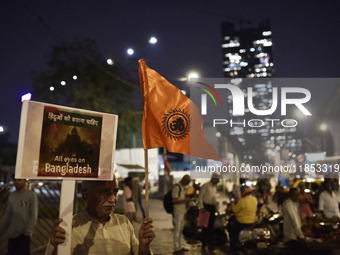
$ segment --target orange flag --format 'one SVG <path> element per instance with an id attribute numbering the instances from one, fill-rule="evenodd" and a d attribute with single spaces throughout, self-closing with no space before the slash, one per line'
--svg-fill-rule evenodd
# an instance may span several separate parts
<path id="1" fill-rule="evenodd" d="M 170 83 L 163 77 L 154 70 L 150 69 L 146 64 L 146 60 L 142 59 L 139 62 L 139 73 L 141 88 L 143 96 L 143 106 L 144 110 L 142 123 L 143 141 L 144 150 L 159 147 L 166 147 L 169 152 L 180 153 L 190 155 L 201 158 L 209 159 L 220 160 L 219 155 L 210 143 L 206 139 L 204 131 L 202 130 L 203 124 L 203 120 L 199 113 L 198 107 L 176 87 Z"/>

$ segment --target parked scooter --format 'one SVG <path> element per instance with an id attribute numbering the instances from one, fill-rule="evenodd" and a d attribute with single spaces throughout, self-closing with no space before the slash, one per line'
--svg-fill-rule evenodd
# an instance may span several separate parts
<path id="1" fill-rule="evenodd" d="M 283 219 L 281 215 L 270 210 L 265 204 L 260 211 L 260 215 L 257 221 L 251 226 L 241 231 L 239 235 L 239 244 L 238 246 L 239 254 L 278 254 L 279 250 L 275 246 L 278 242 L 282 240 L 283 236 L 282 231 L 282 227 Z"/>

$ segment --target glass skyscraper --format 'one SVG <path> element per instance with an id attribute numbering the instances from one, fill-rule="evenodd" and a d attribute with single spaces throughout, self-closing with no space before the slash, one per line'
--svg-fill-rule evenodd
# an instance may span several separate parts
<path id="1" fill-rule="evenodd" d="M 223 72 L 225 78 L 231 78 L 232 83 L 238 85 L 243 92 L 246 98 L 245 103 L 247 102 L 247 87 L 252 87 L 253 96 L 252 100 L 254 108 L 258 110 L 263 110 L 270 109 L 273 101 L 273 87 L 274 67 L 273 46 L 272 33 L 269 20 L 265 20 L 256 27 L 235 29 L 235 23 L 227 22 L 222 23 L 222 33 L 223 39 L 222 43 L 223 55 Z M 229 119 L 233 119 L 234 122 L 241 123 L 251 121 L 248 125 L 244 125 L 240 124 L 229 127 L 227 133 L 237 139 L 231 139 L 238 142 L 238 146 L 241 150 L 242 162 L 255 164 L 266 162 L 273 156 L 276 151 L 281 151 L 293 144 L 293 152 L 296 147 L 301 147 L 301 139 L 295 139 L 293 134 L 297 130 L 294 128 L 282 128 L 279 122 L 269 122 L 262 126 L 253 128 L 260 125 L 251 119 L 263 119 L 263 116 L 256 116 L 250 112 L 246 103 L 245 116 L 232 116 L 232 95 L 230 94 L 228 98 Z M 275 118 L 275 116 L 268 116 L 268 118 Z M 253 79 L 243 79 L 245 78 L 255 78 Z"/>

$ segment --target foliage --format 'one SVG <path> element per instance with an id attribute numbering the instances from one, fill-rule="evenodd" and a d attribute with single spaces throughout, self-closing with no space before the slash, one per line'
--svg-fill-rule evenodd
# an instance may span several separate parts
<path id="1" fill-rule="evenodd" d="M 121 148 L 129 139 L 131 133 L 140 132 L 140 125 L 142 116 L 135 103 L 136 93 L 139 87 L 135 77 L 137 73 L 137 60 L 132 68 L 131 65 L 131 60 L 120 64 L 108 65 L 103 55 L 99 52 L 98 47 L 93 40 L 80 38 L 76 38 L 74 42 L 62 44 L 54 47 L 46 69 L 37 73 L 32 72 L 33 78 L 32 82 L 33 92 L 33 100 L 43 102 L 109 113 L 115 114 L 119 115 L 117 142 L 117 148 Z M 54 91 L 50 91 L 50 86 L 54 86 Z M 63 80 L 66 84 L 64 85 L 60 84 Z"/>

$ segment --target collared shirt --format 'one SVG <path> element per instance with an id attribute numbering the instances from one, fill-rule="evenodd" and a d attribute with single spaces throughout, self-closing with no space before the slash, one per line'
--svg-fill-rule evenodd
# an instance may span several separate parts
<path id="1" fill-rule="evenodd" d="M 283 227 L 284 241 L 287 242 L 291 240 L 298 240 L 298 239 L 303 237 L 304 236 L 301 229 L 301 221 L 299 215 L 298 203 L 293 202 L 293 200 L 289 199 L 283 204 L 282 214 L 283 212 Z"/>
<path id="2" fill-rule="evenodd" d="M 243 224 L 248 224 L 255 223 L 256 219 L 257 204 L 257 200 L 254 196 L 250 195 L 247 195 L 239 200 L 237 204 L 232 204 L 232 209 L 235 214 L 237 221 Z"/>
<path id="3" fill-rule="evenodd" d="M 172 193 L 172 197 L 181 200 L 185 199 L 186 196 L 186 192 L 185 188 L 180 184 L 182 183 L 179 183 L 173 187 Z M 187 209 L 186 208 L 186 203 L 184 202 L 182 203 L 174 204 L 174 210 L 175 210 L 181 213 L 185 214 Z"/>
<path id="4" fill-rule="evenodd" d="M 329 192 L 325 190 L 320 194 L 319 201 L 319 210 L 322 211 L 327 218 L 331 218 L 334 216 L 340 217 L 339 208 L 339 200 L 338 193 L 334 191 L 332 191 L 332 194 L 329 194 Z"/>
<path id="5" fill-rule="evenodd" d="M 71 254 L 76 255 L 94 255 L 119 254 L 123 255 L 138 254 L 139 242 L 134 233 L 133 227 L 129 221 L 125 216 L 116 214 L 111 214 L 110 218 L 104 226 L 96 220 L 90 217 L 86 210 L 77 214 L 73 218 L 75 221 L 75 226 L 72 231 L 71 242 Z M 45 255 L 51 255 L 54 249 L 53 245 L 49 242 L 46 249 Z"/>
<path id="6" fill-rule="evenodd" d="M 198 203 L 198 207 L 200 208 L 204 208 L 203 203 L 204 203 L 216 206 L 216 201 L 217 203 L 216 196 L 216 187 L 210 182 L 206 182 L 208 183 L 203 184 L 200 190 L 199 194 Z"/>

